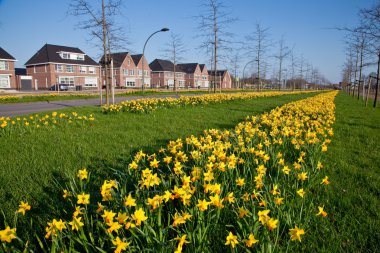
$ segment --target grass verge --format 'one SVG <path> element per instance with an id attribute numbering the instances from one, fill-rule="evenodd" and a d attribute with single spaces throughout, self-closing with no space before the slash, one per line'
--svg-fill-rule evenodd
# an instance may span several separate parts
<path id="1" fill-rule="evenodd" d="M 330 222 L 326 224 L 324 228 L 318 231 L 312 231 L 309 236 L 307 250 L 313 252 L 380 252 L 380 235 L 379 231 L 380 223 L 380 145 L 380 111 L 371 107 L 364 107 L 363 101 L 359 101 L 342 92 L 336 97 L 336 122 L 334 128 L 334 136 L 325 158 L 326 171 L 331 179 L 332 190 L 321 193 L 326 202 L 326 210 L 329 214 Z"/>
<path id="2" fill-rule="evenodd" d="M 268 98 L 261 98 L 250 100 L 229 102 L 204 106 L 167 109 L 160 109 L 151 114 L 135 114 L 129 113 L 114 115 L 103 115 L 97 107 L 83 107 L 76 110 L 79 114 L 94 114 L 96 121 L 93 127 L 88 126 L 80 127 L 70 126 L 63 129 L 55 129 L 48 131 L 38 131 L 20 136 L 14 135 L 1 139 L 2 145 L 0 152 L 0 169 L 0 205 L 8 217 L 16 210 L 20 200 L 28 201 L 33 207 L 35 214 L 43 221 L 50 217 L 51 214 L 59 215 L 62 211 L 60 206 L 56 204 L 61 197 L 61 192 L 57 192 L 56 183 L 63 183 L 68 175 L 73 175 L 74 171 L 82 167 L 86 167 L 105 178 L 115 170 L 125 167 L 130 161 L 130 154 L 141 148 L 146 151 L 153 151 L 166 144 L 170 140 L 190 136 L 191 134 L 198 135 L 205 129 L 213 128 L 228 129 L 233 127 L 248 115 L 258 114 L 291 101 L 315 95 L 315 94 L 288 95 Z"/>

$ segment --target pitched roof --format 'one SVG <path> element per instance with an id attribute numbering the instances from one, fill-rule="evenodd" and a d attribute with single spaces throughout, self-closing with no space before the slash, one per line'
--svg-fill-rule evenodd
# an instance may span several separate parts
<path id="1" fill-rule="evenodd" d="M 14 60 L 16 59 L 2 48 L 0 46 L 0 59 L 3 59 Z"/>
<path id="2" fill-rule="evenodd" d="M 199 64 L 201 72 L 203 72 L 205 65 L 206 64 Z"/>
<path id="3" fill-rule="evenodd" d="M 26 67 L 28 65 L 40 64 L 50 62 L 60 63 L 73 64 L 89 65 L 93 65 L 97 66 L 98 64 L 91 58 L 78 48 L 63 46 L 47 44 L 45 44 L 42 48 L 25 63 Z M 84 55 L 84 60 L 80 60 L 66 59 L 61 58 L 58 52 L 66 52 L 82 54 Z"/>
<path id="4" fill-rule="evenodd" d="M 117 53 L 113 53 L 112 52 L 111 57 L 113 60 L 114 67 L 117 68 L 121 67 L 122 64 L 129 53 L 127 52 L 119 52 Z M 100 60 L 99 63 L 103 62 L 104 60 L 104 55 L 103 55 Z"/>
<path id="5" fill-rule="evenodd" d="M 199 64 L 197 63 L 188 63 L 184 64 L 177 64 L 177 67 L 182 71 L 188 74 L 192 74 L 194 73 L 196 69 Z"/>
<path id="6" fill-rule="evenodd" d="M 136 55 L 131 55 L 132 58 L 136 66 L 138 65 L 143 55 L 142 54 L 138 54 Z"/>
<path id="7" fill-rule="evenodd" d="M 15 75 L 27 75 L 27 71 L 26 68 L 15 68 Z"/>
<path id="8" fill-rule="evenodd" d="M 217 70 L 216 73 L 217 76 L 224 76 L 227 71 L 228 73 L 228 70 Z M 214 71 L 212 70 L 208 70 L 208 74 L 211 76 L 214 76 Z"/>
<path id="9" fill-rule="evenodd" d="M 156 59 L 150 63 L 149 66 L 152 71 L 173 71 L 174 65 L 171 61 L 159 59 Z"/>

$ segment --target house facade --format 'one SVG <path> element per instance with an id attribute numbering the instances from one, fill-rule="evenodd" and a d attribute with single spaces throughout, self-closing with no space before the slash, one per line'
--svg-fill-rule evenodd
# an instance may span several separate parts
<path id="1" fill-rule="evenodd" d="M 230 73 L 229 74 L 228 70 L 217 70 L 216 73 L 216 87 L 219 88 L 220 88 L 219 84 L 220 86 L 221 84 L 221 89 L 231 89 L 232 87 L 232 79 Z M 210 83 L 213 84 L 214 82 L 214 78 L 215 74 L 213 70 L 209 70 L 211 71 L 208 71 Z"/>
<path id="2" fill-rule="evenodd" d="M 15 89 L 17 88 L 16 84 L 15 69 L 15 63 L 16 59 L 2 48 L 0 46 L 0 89 Z"/>
<path id="3" fill-rule="evenodd" d="M 142 72 L 143 56 L 142 54 L 132 55 L 128 52 L 120 52 L 111 54 L 111 58 L 113 61 L 113 80 L 115 88 L 137 88 L 142 87 Z M 144 56 L 144 82 L 146 87 L 150 87 L 150 75 L 151 71 L 148 63 Z M 102 72 L 102 84 L 105 85 L 105 72 L 103 68 Z M 104 59 L 104 55 L 100 61 L 101 63 Z"/>
<path id="4" fill-rule="evenodd" d="M 186 73 L 185 76 L 185 87 L 188 88 L 207 88 L 208 86 L 208 73 L 206 68 L 204 64 L 192 63 L 187 63 L 183 64 L 178 64 L 178 69 L 179 69 Z"/>
<path id="5" fill-rule="evenodd" d="M 27 75 L 32 76 L 33 80 L 33 89 L 37 90 L 42 89 L 48 89 L 52 86 L 58 84 L 63 84 L 67 85 L 72 89 L 98 89 L 100 82 L 100 66 L 91 58 L 78 48 L 57 45 L 45 44 L 42 48 L 25 63 L 27 71 Z"/>
<path id="6" fill-rule="evenodd" d="M 156 59 L 149 64 L 151 71 L 151 83 L 153 88 L 173 88 L 174 86 L 174 65 L 171 61 L 159 59 Z M 176 88 L 185 88 L 186 84 L 185 75 L 187 74 L 180 69 L 179 70 L 176 66 L 175 76 L 176 75 L 175 82 L 176 80 Z"/>
<path id="7" fill-rule="evenodd" d="M 199 65 L 200 67 L 202 79 L 201 84 L 201 89 L 202 87 L 204 88 L 208 88 L 209 86 L 209 76 L 207 68 L 204 63 Z"/>

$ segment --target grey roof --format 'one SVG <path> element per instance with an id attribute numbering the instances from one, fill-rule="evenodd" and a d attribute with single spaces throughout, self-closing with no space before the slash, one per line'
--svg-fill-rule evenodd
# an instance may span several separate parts
<path id="1" fill-rule="evenodd" d="M 98 64 L 91 58 L 87 55 L 84 56 L 84 60 L 80 60 L 64 59 L 59 56 L 58 52 L 62 52 L 61 51 L 74 53 L 85 54 L 85 53 L 78 48 L 63 46 L 47 44 L 45 44 L 42 48 L 25 63 L 26 67 L 28 65 L 40 64 L 50 62 L 70 64 L 74 64 L 91 65 L 97 66 Z"/>
<path id="2" fill-rule="evenodd" d="M 138 65 L 143 55 L 142 54 L 139 54 L 135 55 L 131 55 L 131 57 L 133 60 L 136 66 Z"/>
<path id="3" fill-rule="evenodd" d="M 113 53 L 112 52 L 111 57 L 113 60 L 114 67 L 117 68 L 121 67 L 121 66 L 128 54 L 128 52 L 120 52 L 118 53 Z M 104 55 L 103 55 L 100 60 L 99 63 L 103 62 L 104 60 Z"/>
<path id="4" fill-rule="evenodd" d="M 159 59 L 156 59 L 150 63 L 149 66 L 152 71 L 156 71 L 160 72 L 165 71 L 173 71 L 174 67 L 174 65 L 171 61 Z"/>
<path id="5" fill-rule="evenodd" d="M 0 46 L 0 59 L 3 59 L 14 60 L 16 59 L 2 48 Z"/>
<path id="6" fill-rule="evenodd" d="M 203 72 L 205 65 L 206 64 L 199 64 L 201 72 Z"/>
<path id="7" fill-rule="evenodd" d="M 194 73 L 196 69 L 199 64 L 197 63 L 188 63 L 184 64 L 177 64 L 178 69 L 179 69 L 188 74 L 192 74 Z"/>
<path id="8" fill-rule="evenodd" d="M 15 74 L 18 75 L 27 75 L 27 71 L 26 68 L 15 68 Z"/>
<path id="9" fill-rule="evenodd" d="M 225 73 L 229 71 L 227 70 L 217 70 L 216 72 L 216 76 L 224 76 Z M 214 71 L 212 70 L 208 70 L 208 74 L 211 76 L 214 76 Z"/>

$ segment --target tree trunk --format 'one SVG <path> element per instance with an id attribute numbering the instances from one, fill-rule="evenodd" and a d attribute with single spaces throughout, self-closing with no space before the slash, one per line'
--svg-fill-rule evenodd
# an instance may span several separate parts
<path id="1" fill-rule="evenodd" d="M 104 60 L 104 64 L 106 87 L 106 105 L 109 105 L 109 82 L 108 67 L 109 61 L 107 51 L 107 35 L 106 26 L 105 11 L 104 0 L 102 0 L 102 21 L 103 39 L 103 44 Z"/>
<path id="2" fill-rule="evenodd" d="M 375 95 L 373 107 L 376 108 L 377 104 L 378 89 L 379 83 L 380 62 L 380 51 L 378 54 L 378 63 L 377 76 L 375 90 Z"/>
<path id="3" fill-rule="evenodd" d="M 363 60 L 363 46 L 361 47 L 360 58 L 359 74 L 358 89 L 358 93 L 357 98 L 359 101 L 360 97 L 360 85 L 362 81 L 361 82 L 362 76 Z M 363 94 L 363 99 L 364 97 L 364 92 Z M 364 82 L 363 85 L 364 87 Z"/>

